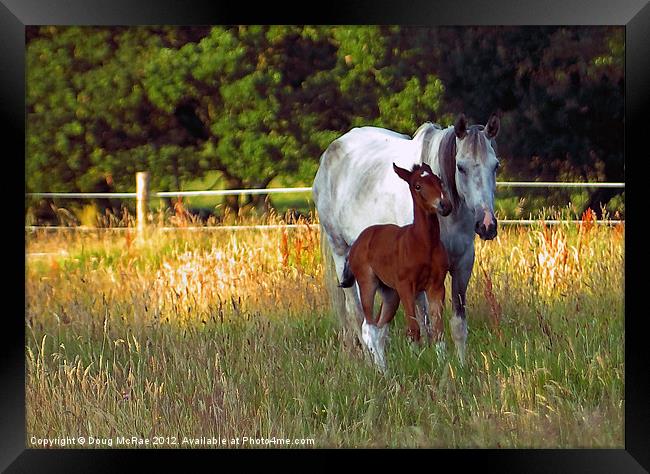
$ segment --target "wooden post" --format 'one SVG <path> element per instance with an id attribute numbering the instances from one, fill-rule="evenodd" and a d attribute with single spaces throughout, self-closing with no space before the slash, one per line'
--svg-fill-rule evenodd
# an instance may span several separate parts
<path id="1" fill-rule="evenodd" d="M 149 191 L 150 177 L 149 172 L 136 172 L 136 195 L 137 193 L 136 222 L 137 238 L 140 243 L 144 243 L 146 239 L 147 216 L 149 208 Z"/>

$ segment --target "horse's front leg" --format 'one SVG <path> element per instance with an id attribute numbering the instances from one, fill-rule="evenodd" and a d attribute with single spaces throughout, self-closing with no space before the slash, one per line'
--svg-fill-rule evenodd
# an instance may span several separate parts
<path id="1" fill-rule="evenodd" d="M 466 351 L 467 329 L 467 324 L 465 308 L 466 306 L 466 293 L 474 261 L 474 250 L 473 246 L 451 267 L 450 272 L 452 279 L 452 302 L 453 314 L 450 320 L 450 329 L 461 365 L 464 365 Z"/>

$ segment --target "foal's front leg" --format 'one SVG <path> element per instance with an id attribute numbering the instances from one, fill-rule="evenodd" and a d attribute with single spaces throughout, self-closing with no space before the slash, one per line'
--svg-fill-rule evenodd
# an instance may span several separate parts
<path id="1" fill-rule="evenodd" d="M 415 300 L 415 307 L 416 317 L 420 326 L 421 331 L 423 330 L 425 333 L 427 338 L 430 340 L 432 335 L 431 322 L 429 316 L 429 305 L 425 291 L 417 293 Z"/>
<path id="2" fill-rule="evenodd" d="M 445 291 L 444 282 L 440 285 L 433 285 L 427 289 L 426 293 L 428 302 L 430 333 L 430 343 L 435 344 L 435 349 L 438 356 L 439 360 L 443 358 L 446 351 L 446 346 L 444 340 L 444 325 L 442 316 L 444 305 Z"/>
<path id="3" fill-rule="evenodd" d="M 404 308 L 407 325 L 407 336 L 414 342 L 420 344 L 420 329 L 419 324 L 416 318 L 415 299 L 415 293 L 411 288 L 403 287 L 398 290 L 399 296 Z"/>

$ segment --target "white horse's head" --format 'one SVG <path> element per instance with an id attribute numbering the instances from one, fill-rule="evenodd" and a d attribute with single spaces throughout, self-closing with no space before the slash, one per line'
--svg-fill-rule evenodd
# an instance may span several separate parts
<path id="1" fill-rule="evenodd" d="M 461 114 L 456 121 L 452 130 L 450 129 L 442 140 L 439 158 L 443 179 L 454 202 L 454 209 L 463 203 L 473 215 L 474 221 L 474 230 L 482 240 L 491 240 L 497 236 L 497 223 L 494 213 L 494 196 L 496 185 L 496 174 L 499 164 L 496 154 L 494 140 L 499 130 L 499 119 L 495 114 L 490 118 L 486 126 L 478 125 L 468 126 L 465 116 Z"/>

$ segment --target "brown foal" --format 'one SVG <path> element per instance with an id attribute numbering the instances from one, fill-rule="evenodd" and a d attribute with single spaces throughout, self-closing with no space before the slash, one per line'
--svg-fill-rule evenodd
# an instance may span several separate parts
<path id="1" fill-rule="evenodd" d="M 432 319 L 433 341 L 442 341 L 443 329 L 442 313 L 445 292 L 444 281 L 448 268 L 447 254 L 441 242 L 437 213 L 446 216 L 451 212 L 451 202 L 444 196 L 441 181 L 433 172 L 428 164 L 416 165 L 409 171 L 392 164 L 398 176 L 408 183 L 413 201 L 414 219 L 412 224 L 401 227 L 391 224 L 369 226 L 361 233 L 350 249 L 343 274 L 342 287 L 351 287 L 356 279 L 360 299 L 365 318 L 362 330 L 363 339 L 378 365 L 385 370 L 383 350 L 384 327 L 392 321 L 401 301 L 404 307 L 407 324 L 407 333 L 410 339 L 416 342 L 420 342 L 420 328 L 416 318 L 415 299 L 420 292 L 426 292 Z M 382 304 L 377 320 L 373 316 L 374 299 L 377 290 L 382 294 Z"/>

